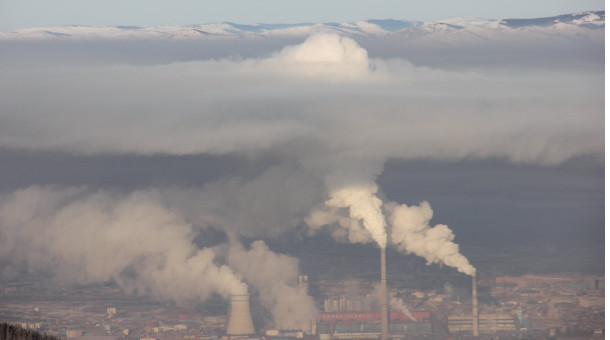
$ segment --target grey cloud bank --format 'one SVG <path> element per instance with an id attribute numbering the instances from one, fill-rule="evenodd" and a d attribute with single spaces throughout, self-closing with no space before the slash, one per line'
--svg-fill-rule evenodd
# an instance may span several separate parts
<path id="1" fill-rule="evenodd" d="M 574 156 L 587 153 L 601 155 L 603 131 L 597 123 L 604 116 L 600 99 L 603 77 L 593 74 L 576 74 L 558 71 L 522 74 L 480 74 L 417 68 L 404 61 L 368 59 L 365 51 L 351 40 L 332 35 L 317 35 L 297 48 L 290 47 L 269 58 L 238 61 L 211 61 L 182 63 L 159 66 L 119 66 L 83 68 L 55 68 L 42 72 L 5 70 L 5 79 L 0 86 L 7 99 L 2 105 L 1 146 L 12 148 L 60 150 L 87 154 L 108 152 L 189 154 L 204 153 L 221 153 L 275 149 L 295 140 L 302 144 L 322 143 L 329 154 L 346 153 L 356 150 L 365 157 L 399 157 L 454 158 L 499 156 L 518 161 L 557 163 Z M 417 148 L 402 147 L 413 142 L 419 143 Z"/>
<path id="2" fill-rule="evenodd" d="M 498 162 L 510 169 L 526 164 L 549 173 L 583 158 L 599 170 L 604 151 L 603 36 L 598 29 L 578 28 L 578 34 L 555 27 L 530 30 L 512 30 L 510 34 L 470 41 L 471 51 L 455 42 L 455 36 L 441 32 L 420 41 L 398 35 L 376 41 L 369 37 L 349 37 L 326 31 L 310 36 L 268 38 L 258 46 L 259 37 L 217 44 L 216 59 L 147 56 L 140 62 L 132 55 L 118 61 L 100 47 L 101 55 L 91 59 L 75 44 L 50 42 L 66 60 L 34 55 L 35 64 L 16 59 L 24 50 L 2 54 L 0 85 L 0 151 L 14 161 L 29 155 L 59 155 L 67 159 L 116 159 L 116 165 L 103 164 L 109 169 L 124 167 L 128 158 L 180 161 L 201 156 L 205 163 L 222 164 L 217 171 L 199 175 L 197 167 L 188 171 L 191 181 L 169 171 L 161 179 L 134 186 L 114 182 L 92 185 L 56 176 L 42 183 L 35 174 L 16 189 L 7 184 L 0 200 L 0 253 L 13 265 L 24 259 L 32 271 L 47 265 L 67 284 L 114 281 L 128 293 L 149 294 L 163 300 L 205 299 L 215 292 L 224 296 L 247 289 L 257 292 L 279 327 L 305 326 L 316 310 L 304 287 L 294 283 L 300 262 L 291 257 L 273 252 L 263 241 L 298 231 L 302 237 L 327 233 L 338 241 L 391 247 L 472 274 L 473 267 L 459 251 L 449 219 L 432 223 L 432 209 L 425 196 L 409 202 L 397 201 L 402 178 L 392 180 L 383 169 L 390 162 L 411 165 L 434 161 L 446 168 L 436 177 L 427 178 L 420 184 L 432 193 L 442 178 L 473 172 L 455 165 L 461 162 Z M 229 235 L 230 242 L 203 246 L 195 245 L 196 232 L 213 227 Z M 594 205 L 591 211 L 576 207 L 575 215 L 594 213 L 584 228 L 603 233 L 603 206 Z M 566 189 L 566 196 L 577 197 L 582 187 L 590 188 L 587 198 L 598 195 L 584 179 L 576 181 L 574 190 Z M 541 69 L 534 67 L 552 51 L 570 51 Z M 27 49 L 49 50 L 45 43 L 27 42 Z M 255 164 L 253 169 L 239 172 L 232 164 Z M 169 278 L 177 272 L 184 279 L 176 286 Z M 64 168 L 78 177 L 82 167 Z M 268 289 L 268 280 L 281 283 L 275 290 Z M 65 247 L 76 239 L 83 247 Z M 283 273 L 274 273 L 272 266 L 284 267 Z M 138 181 L 138 172 L 123 178 Z M 159 41 L 159 46 L 173 46 L 174 42 Z M 410 62 L 410 50 L 420 62 Z M 241 245 L 242 238 L 258 240 Z M 233 52 L 240 49 L 249 51 L 240 56 Z M 463 214 L 479 214 L 474 207 Z M 551 181 L 541 191 L 555 187 Z M 17 46 L 15 41 L 0 43 Z"/>

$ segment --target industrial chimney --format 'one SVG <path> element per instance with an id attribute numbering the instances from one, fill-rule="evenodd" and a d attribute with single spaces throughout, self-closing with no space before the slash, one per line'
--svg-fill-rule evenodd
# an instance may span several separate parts
<path id="1" fill-rule="evenodd" d="M 381 247 L 381 289 L 380 295 L 381 303 L 381 340 L 387 340 L 388 336 L 388 314 L 387 291 L 386 263 L 386 254 L 385 247 Z"/>
<path id="2" fill-rule="evenodd" d="M 255 333 L 250 311 L 249 298 L 248 293 L 243 295 L 232 295 L 231 299 L 229 315 L 229 320 L 227 326 L 227 335 L 232 336 L 237 336 L 250 335 Z"/>
<path id="3" fill-rule="evenodd" d="M 478 336 L 479 331 L 479 327 L 478 323 L 479 319 L 478 310 L 477 286 L 476 271 L 473 273 L 472 280 L 472 293 L 473 323 L 473 336 Z"/>

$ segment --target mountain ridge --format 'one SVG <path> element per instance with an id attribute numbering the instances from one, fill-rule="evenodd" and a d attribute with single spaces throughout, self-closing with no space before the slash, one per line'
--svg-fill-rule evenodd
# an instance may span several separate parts
<path id="1" fill-rule="evenodd" d="M 228 38 L 290 36 L 304 36 L 322 32 L 333 33 L 351 36 L 390 36 L 395 35 L 406 36 L 439 33 L 446 34 L 463 30 L 520 30 L 530 28 L 540 28 L 561 27 L 565 29 L 605 29 L 605 10 L 601 11 L 590 11 L 539 18 L 521 19 L 489 19 L 470 17 L 455 17 L 426 22 L 394 19 L 372 19 L 354 22 L 298 23 L 293 24 L 271 23 L 243 24 L 228 22 L 188 25 L 169 25 L 145 27 L 120 25 L 116 26 L 96 27 L 73 25 L 50 27 L 35 27 L 4 32 L 0 32 L 0 40 L 81 39 L 128 39 L 132 38 L 147 39 L 159 38 L 173 40 L 205 38 Z"/>

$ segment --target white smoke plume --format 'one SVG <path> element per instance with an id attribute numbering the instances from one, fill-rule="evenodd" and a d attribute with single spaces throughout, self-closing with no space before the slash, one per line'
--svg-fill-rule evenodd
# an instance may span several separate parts
<path id="1" fill-rule="evenodd" d="M 409 206 L 392 202 L 385 204 L 384 208 L 388 213 L 388 220 L 391 227 L 391 239 L 393 244 L 397 249 L 406 253 L 418 255 L 426 259 L 429 264 L 434 263 L 438 263 L 450 266 L 467 275 L 474 275 L 475 269 L 463 255 L 459 253 L 459 246 L 453 242 L 455 235 L 447 226 L 441 224 L 431 227 L 429 223 L 433 216 L 433 212 L 428 202 L 424 201 L 418 206 Z"/>
<path id="2" fill-rule="evenodd" d="M 91 192 L 83 188 L 72 187 L 66 188 L 33 186 L 3 198 L 0 204 L 0 254 L 2 258 L 28 262 L 29 268 L 49 270 L 54 273 L 57 280 L 67 285 L 75 283 L 84 284 L 105 282 L 113 280 L 126 292 L 143 295 L 151 295 L 161 300 L 171 300 L 181 303 L 194 299 L 205 300 L 214 292 L 226 297 L 247 292 L 247 286 L 233 270 L 224 265 L 217 265 L 214 261 L 216 255 L 210 248 L 198 249 L 192 244 L 192 226 L 184 221 L 178 214 L 166 208 L 160 201 L 159 195 L 153 191 L 137 191 L 125 196 L 106 191 Z"/>
<path id="3" fill-rule="evenodd" d="M 126 194 L 104 190 L 92 191 L 82 187 L 45 187 L 33 186 L 4 197 L 0 201 L 0 252 L 2 258 L 17 261 L 25 260 L 31 270 L 50 270 L 58 281 L 66 285 L 99 283 L 113 281 L 127 294 L 149 295 L 163 301 L 174 301 L 179 304 L 195 300 L 204 301 L 214 292 L 226 298 L 234 294 L 248 293 L 246 282 L 253 287 L 262 302 L 270 310 L 275 326 L 286 329 L 305 328 L 317 312 L 313 298 L 308 295 L 307 284 L 296 284 L 299 273 L 298 259 L 275 253 L 262 241 L 253 242 L 247 251 L 233 238 L 231 244 L 199 249 L 193 243 L 196 231 L 191 223 L 187 223 L 177 208 L 185 206 L 178 200 L 193 198 L 193 192 L 150 190 L 141 190 Z M 199 190 L 196 198 L 209 199 L 218 192 Z M 213 218 L 215 211 L 211 209 L 206 213 Z M 248 190 L 247 186 L 239 191 L 238 195 Z M 226 263 L 221 264 L 224 255 Z"/>
<path id="4" fill-rule="evenodd" d="M 390 311 L 403 312 L 406 316 L 412 320 L 416 320 L 412 314 L 407 306 L 401 298 L 397 297 L 395 292 L 389 291 L 388 294 L 388 300 Z M 379 297 L 381 293 L 381 284 L 377 282 L 373 286 L 373 291 L 366 295 L 364 302 L 365 307 L 364 310 L 380 310 L 381 307 L 379 303 L 380 301 Z"/>
<path id="5" fill-rule="evenodd" d="M 282 329 L 307 329 L 310 320 L 315 319 L 317 312 L 313 298 L 308 295 L 306 283 L 297 283 L 299 272 L 297 259 L 289 256 L 274 253 L 263 241 L 255 241 L 250 245 L 250 249 L 246 250 L 238 243 L 232 242 L 228 254 L 228 264 L 243 276 L 252 287 L 257 290 L 262 303 L 270 312 L 276 327 Z"/>
<path id="6" fill-rule="evenodd" d="M 330 191 L 330 198 L 325 204 L 330 207 L 339 208 L 348 208 L 350 217 L 356 221 L 361 221 L 364 227 L 375 241 L 381 248 L 385 248 L 387 243 L 387 238 L 385 228 L 385 219 L 381 211 L 382 201 L 374 195 L 378 189 L 376 185 L 353 185 L 355 186 L 346 187 Z M 352 231 L 354 228 L 350 228 Z"/>
<path id="7" fill-rule="evenodd" d="M 329 199 L 325 201 L 325 207 L 314 209 L 307 218 L 306 222 L 310 227 L 318 228 L 325 223 L 336 223 L 344 229 L 335 229 L 335 237 L 344 237 L 352 243 L 367 243 L 372 238 L 380 248 L 385 248 L 387 243 L 386 222 L 381 209 L 383 202 L 376 196 L 378 189 L 375 179 L 383 170 L 383 160 L 375 156 L 359 157 L 339 153 L 319 159 L 311 159 L 304 157 L 300 160 L 305 166 L 314 168 L 315 172 L 323 174 L 324 181 Z M 345 218 L 344 210 L 350 218 Z"/>

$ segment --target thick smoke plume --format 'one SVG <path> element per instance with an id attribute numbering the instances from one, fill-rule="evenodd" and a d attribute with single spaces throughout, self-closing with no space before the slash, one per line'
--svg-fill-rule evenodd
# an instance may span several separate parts
<path id="1" fill-rule="evenodd" d="M 66 285 L 98 283 L 113 281 L 128 294 L 151 295 L 160 300 L 184 303 L 197 299 L 204 302 L 213 292 L 226 298 L 234 294 L 244 294 L 249 291 L 244 280 L 259 294 L 261 302 L 270 310 L 275 327 L 286 329 L 305 328 L 317 312 L 314 301 L 308 294 L 306 284 L 296 284 L 299 272 L 297 259 L 272 252 L 263 241 L 253 242 L 247 252 L 237 240 L 232 240 L 228 252 L 224 250 L 226 246 L 199 248 L 192 243 L 196 230 L 177 213 L 170 208 L 165 194 L 155 190 L 136 191 L 127 195 L 105 191 L 91 191 L 81 187 L 62 188 L 33 186 L 3 198 L 0 204 L 0 254 L 3 258 L 18 261 L 24 260 L 32 270 L 50 270 L 58 281 Z M 216 264 L 226 256 L 226 264 Z"/>
<path id="2" fill-rule="evenodd" d="M 292 257 L 275 253 L 262 241 L 255 241 L 250 245 L 250 249 L 246 250 L 238 243 L 233 242 L 228 252 L 228 264 L 243 276 L 258 293 L 262 304 L 269 309 L 274 322 L 274 327 L 285 329 L 307 329 L 310 320 L 316 318 L 317 310 L 313 298 L 308 295 L 307 284 L 297 282 L 299 274 L 298 267 L 298 260 Z"/>
<path id="3" fill-rule="evenodd" d="M 371 235 L 377 244 L 382 248 L 386 247 L 387 240 L 385 228 L 385 219 L 381 211 L 382 201 L 374 195 L 377 191 L 377 185 L 364 185 L 358 186 L 353 186 L 330 191 L 330 198 L 326 203 L 327 206 L 337 208 L 348 208 L 350 217 L 356 222 L 361 221 L 365 228 Z"/>
<path id="4" fill-rule="evenodd" d="M 242 294 L 247 292 L 247 287 L 239 275 L 225 265 L 217 265 L 214 260 L 217 255 L 209 248 L 198 249 L 192 242 L 193 230 L 180 216 L 163 205 L 158 194 L 153 191 L 137 191 L 125 196 L 105 191 L 90 192 L 81 187 L 62 188 L 33 186 L 16 192 L 3 200 L 0 206 L 0 254 L 4 259 L 25 260 L 31 268 L 50 269 L 59 281 L 65 284 L 83 284 L 115 281 L 125 292 L 151 295 L 162 300 L 171 300 L 181 303 L 195 298 L 204 301 L 214 292 L 228 298 L 231 294 Z"/>
<path id="5" fill-rule="evenodd" d="M 462 273 L 469 275 L 474 275 L 475 269 L 464 256 L 459 253 L 459 246 L 453 242 L 455 235 L 447 226 L 440 224 L 432 227 L 428 224 L 434 214 L 428 202 L 423 201 L 419 206 L 410 206 L 393 202 L 385 204 L 385 209 L 388 213 L 388 219 L 391 226 L 391 239 L 396 248 L 404 252 L 414 254 L 425 258 L 429 264 L 434 263 L 444 264 L 455 268 Z"/>

